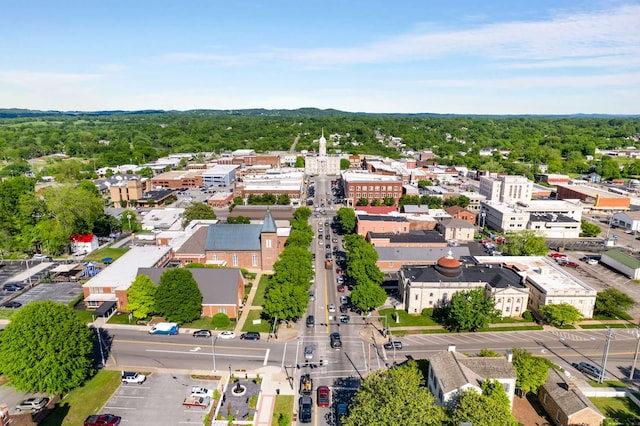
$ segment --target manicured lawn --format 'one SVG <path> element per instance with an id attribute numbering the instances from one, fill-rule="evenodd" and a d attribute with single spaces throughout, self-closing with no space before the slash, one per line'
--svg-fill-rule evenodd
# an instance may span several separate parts
<path id="1" fill-rule="evenodd" d="M 186 323 L 181 325 L 182 328 L 202 329 L 215 330 L 232 330 L 235 328 L 236 322 L 232 320 L 228 326 L 224 327 L 214 327 L 212 318 L 206 317 L 201 317 L 201 318 L 190 323 Z"/>
<path id="2" fill-rule="evenodd" d="M 275 398 L 275 402 L 272 420 L 271 425 L 276 426 L 281 425 L 278 421 L 281 415 L 288 417 L 289 421 L 287 425 L 291 424 L 293 409 L 294 395 L 277 395 Z"/>
<path id="3" fill-rule="evenodd" d="M 265 293 L 268 286 L 269 275 L 262 275 L 256 292 L 252 304 L 254 306 L 258 306 L 263 307 L 265 303 Z"/>
<path id="4" fill-rule="evenodd" d="M 93 316 L 91 311 L 85 310 L 74 310 L 73 312 L 76 314 L 83 323 L 90 323 L 94 321 Z"/>
<path id="5" fill-rule="evenodd" d="M 635 419 L 640 418 L 640 408 L 633 403 L 630 399 L 622 397 L 610 398 L 600 398 L 592 397 L 594 398 L 589 398 L 600 411 L 604 415 L 616 419 Z"/>
<path id="6" fill-rule="evenodd" d="M 104 248 L 93 252 L 86 256 L 85 261 L 92 261 L 101 262 L 102 259 L 110 257 L 114 261 L 126 253 L 130 248 L 116 248 L 106 247 Z"/>
<path id="7" fill-rule="evenodd" d="M 243 332 L 250 331 L 254 331 L 264 333 L 268 333 L 271 331 L 272 325 L 270 321 L 260 318 L 261 310 L 250 310 L 247 317 L 242 329 Z M 253 320 L 261 319 L 261 324 L 253 324 Z"/>
<path id="8" fill-rule="evenodd" d="M 576 327 L 572 325 L 565 325 L 557 327 L 559 329 L 565 330 L 568 329 L 575 329 Z"/>
<path id="9" fill-rule="evenodd" d="M 45 420 L 42 424 L 43 426 L 76 425 L 81 425 L 86 417 L 92 414 L 98 413 L 113 393 L 121 383 L 120 371 L 101 370 L 90 380 L 83 386 L 73 390 L 63 399 L 57 404 L 53 412 Z"/>
<path id="10" fill-rule="evenodd" d="M 590 386 L 598 388 L 627 388 L 626 384 L 618 380 L 606 380 L 602 382 L 604 383 L 598 383 L 597 381 L 593 380 L 587 380 Z"/>
<path id="11" fill-rule="evenodd" d="M 403 310 L 396 310 L 392 308 L 380 310 L 380 316 L 386 316 L 388 320 L 388 326 L 391 328 L 405 326 L 430 326 L 439 325 L 430 317 L 426 317 L 419 314 L 409 314 Z M 400 322 L 396 323 L 395 318 L 393 314 L 398 314 Z M 381 324 L 386 325 L 382 319 L 381 319 Z"/>
<path id="12" fill-rule="evenodd" d="M 624 324 L 587 324 L 585 325 L 581 325 L 579 326 L 583 329 L 595 329 L 614 328 L 624 328 L 628 327 Z"/>
<path id="13" fill-rule="evenodd" d="M 523 326 L 503 327 L 485 328 L 477 330 L 479 332 L 485 332 L 508 331 L 513 331 L 536 330 L 543 330 L 543 326 L 534 325 L 532 326 Z"/>

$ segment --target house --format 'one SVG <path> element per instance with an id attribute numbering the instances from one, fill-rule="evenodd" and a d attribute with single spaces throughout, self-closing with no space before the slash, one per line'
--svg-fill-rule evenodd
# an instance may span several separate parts
<path id="1" fill-rule="evenodd" d="M 620 212 L 614 213 L 611 219 L 611 225 L 614 227 L 619 227 L 630 230 L 636 231 L 640 231 L 640 211 L 628 211 L 626 212 Z"/>
<path id="2" fill-rule="evenodd" d="M 435 396 L 436 404 L 446 407 L 451 407 L 455 404 L 458 394 L 467 389 L 475 389 L 478 393 L 482 393 L 481 386 L 482 382 L 489 379 L 496 380 L 502 384 L 512 407 L 514 398 L 516 383 L 516 375 L 512 362 L 512 356 L 509 351 L 506 357 L 473 357 L 458 353 L 454 345 L 450 345 L 447 351 L 438 353 L 429 358 L 429 365 L 427 381 L 427 385 L 431 393 Z"/>
<path id="3" fill-rule="evenodd" d="M 198 263 L 210 265 L 238 267 L 251 270 L 270 271 L 284 249 L 285 243 L 289 234 L 290 228 L 278 228 L 269 209 L 267 210 L 262 224 L 232 224 L 224 223 L 208 225 L 197 230 L 176 250 L 173 259 L 179 261 L 183 266 L 189 263 Z"/>
<path id="4" fill-rule="evenodd" d="M 457 219 L 446 219 L 439 222 L 436 228 L 444 237 L 445 240 L 454 240 L 463 242 L 474 241 L 475 226 L 467 221 L 462 219 Z"/>
<path id="5" fill-rule="evenodd" d="M 444 210 L 453 218 L 468 221 L 471 225 L 475 225 L 476 221 L 476 214 L 462 207 L 458 206 L 452 206 Z"/>
<path id="6" fill-rule="evenodd" d="M 240 270 L 236 268 L 193 268 L 189 269 L 201 292 L 203 297 L 202 302 L 202 308 L 203 316 L 208 317 L 212 317 L 218 313 L 224 313 L 230 318 L 237 320 L 242 306 L 244 295 L 244 285 L 245 283 Z M 157 286 L 163 273 L 167 268 L 138 268 L 137 275 L 147 275 Z"/>
<path id="7" fill-rule="evenodd" d="M 93 234 L 87 234 L 79 235 L 71 234 L 71 251 L 76 254 L 87 254 L 92 252 L 98 249 L 99 245 L 97 236 Z"/>
<path id="8" fill-rule="evenodd" d="M 578 425 L 585 426 L 600 426 L 605 418 L 594 405 L 573 382 L 572 379 L 566 377 L 561 373 L 553 368 L 549 368 L 547 378 L 544 384 L 538 389 L 538 399 L 555 425 L 560 426 Z"/>

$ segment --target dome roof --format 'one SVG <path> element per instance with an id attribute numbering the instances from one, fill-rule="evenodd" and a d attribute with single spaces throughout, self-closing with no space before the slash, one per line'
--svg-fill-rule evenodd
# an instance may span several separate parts
<path id="1" fill-rule="evenodd" d="M 447 256 L 441 258 L 437 260 L 436 270 L 441 274 L 448 277 L 458 277 L 461 273 L 461 264 L 459 260 L 454 258 L 450 249 Z"/>

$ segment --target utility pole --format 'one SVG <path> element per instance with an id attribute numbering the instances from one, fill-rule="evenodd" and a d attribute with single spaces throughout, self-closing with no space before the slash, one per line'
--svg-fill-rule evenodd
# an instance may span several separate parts
<path id="1" fill-rule="evenodd" d="M 637 360 L 640 349 L 640 329 L 636 327 L 635 333 L 637 341 L 637 343 L 634 357 L 632 366 L 630 372 L 629 381 L 629 385 L 632 386 L 634 378 Z"/>
<path id="2" fill-rule="evenodd" d="M 610 344 L 610 342 L 614 337 L 612 328 L 608 327 L 608 332 L 606 337 L 604 350 L 603 355 L 600 375 L 598 378 L 598 383 L 602 383 L 605 376 L 606 366 Z"/>

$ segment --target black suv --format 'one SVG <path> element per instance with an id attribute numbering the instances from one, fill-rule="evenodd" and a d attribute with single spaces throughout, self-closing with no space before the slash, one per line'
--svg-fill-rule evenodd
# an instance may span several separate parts
<path id="1" fill-rule="evenodd" d="M 260 333 L 256 332 L 253 332 L 249 331 L 251 332 L 242 333 L 240 337 L 241 339 L 246 340 L 260 340 Z"/>
<path id="2" fill-rule="evenodd" d="M 330 334 L 330 342 L 331 348 L 336 349 L 340 349 L 342 346 L 341 338 L 339 333 L 335 332 Z"/>
<path id="3" fill-rule="evenodd" d="M 299 419 L 301 423 L 310 423 L 312 420 L 312 413 L 313 401 L 310 396 L 304 396 L 299 399 L 299 409 L 298 411 L 299 415 Z"/>
<path id="4" fill-rule="evenodd" d="M 315 325 L 314 316 L 309 314 L 306 320 L 306 326 L 309 327 L 313 327 Z"/>

